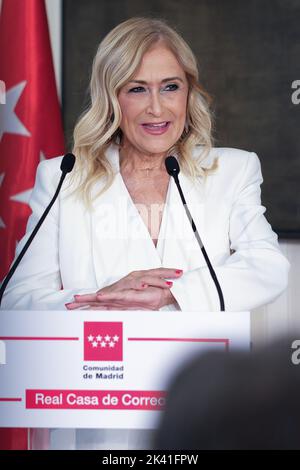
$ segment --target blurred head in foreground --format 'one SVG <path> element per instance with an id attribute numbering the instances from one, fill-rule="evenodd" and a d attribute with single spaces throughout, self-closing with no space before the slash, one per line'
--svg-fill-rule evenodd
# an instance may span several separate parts
<path id="1" fill-rule="evenodd" d="M 180 371 L 170 385 L 166 409 L 157 432 L 154 447 L 159 449 L 300 449 L 300 365 L 293 363 L 297 357 L 297 351 L 291 347 L 294 340 L 282 340 L 265 349 L 250 353 L 240 352 L 203 354 L 195 358 Z M 298 347 L 300 352 L 300 340 Z"/>

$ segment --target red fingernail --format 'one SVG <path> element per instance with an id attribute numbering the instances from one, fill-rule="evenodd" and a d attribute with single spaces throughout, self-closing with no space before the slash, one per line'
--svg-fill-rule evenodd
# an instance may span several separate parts
<path id="1" fill-rule="evenodd" d="M 173 284 L 173 282 L 167 281 L 166 280 L 166 284 L 169 286 L 172 286 Z"/>
<path id="2" fill-rule="evenodd" d="M 180 270 L 176 270 L 175 272 L 176 274 L 180 274 L 184 271 Z"/>

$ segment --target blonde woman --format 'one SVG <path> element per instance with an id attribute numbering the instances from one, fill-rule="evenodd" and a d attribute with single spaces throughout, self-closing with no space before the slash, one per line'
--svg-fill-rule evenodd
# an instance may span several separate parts
<path id="1" fill-rule="evenodd" d="M 207 311 L 219 309 L 218 296 L 178 195 L 174 182 L 166 172 L 164 162 L 167 155 L 175 155 L 181 167 L 180 180 L 183 191 L 221 285 L 227 310 L 249 310 L 271 301 L 283 291 L 287 284 L 289 264 L 279 250 L 277 237 L 263 215 L 265 210 L 260 201 L 260 186 L 262 179 L 258 157 L 254 153 L 228 148 L 211 148 L 211 118 L 206 94 L 199 84 L 196 60 L 191 50 L 179 34 L 159 19 L 133 18 L 117 26 L 101 42 L 94 60 L 90 86 L 91 104 L 76 125 L 74 136 L 75 169 L 66 182 L 60 196 L 7 288 L 2 305 L 6 309 L 75 309 L 124 310 L 137 309 L 154 310 L 172 309 Z M 40 216 L 53 195 L 60 176 L 61 157 L 41 162 L 31 200 L 32 215 L 29 220 L 26 235 L 18 245 L 17 252 L 21 250 Z"/>

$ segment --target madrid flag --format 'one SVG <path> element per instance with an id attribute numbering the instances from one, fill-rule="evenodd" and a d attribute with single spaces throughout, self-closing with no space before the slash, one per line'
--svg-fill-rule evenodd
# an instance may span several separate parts
<path id="1" fill-rule="evenodd" d="M 44 0 L 2 0 L 0 19 L 0 83 L 1 87 L 0 100 L 0 280 L 4 278 L 14 257 L 16 245 L 25 232 L 26 224 L 30 211 L 28 204 L 35 177 L 37 165 L 43 159 L 53 157 L 64 153 L 64 143 L 61 116 L 56 87 Z M 0 447 L 4 447 L 6 439 L 6 448 L 11 447 L 11 439 L 19 449 L 22 445 L 24 432 L 20 434 L 9 432 L 4 436 L 3 429 L 0 434 Z"/>
<path id="2" fill-rule="evenodd" d="M 5 98 L 2 90 L 2 104 L 0 104 L 0 254 L 0 279 L 5 276 L 14 256 L 17 241 L 23 236 L 30 211 L 28 203 L 34 182 L 37 165 L 43 159 L 61 155 L 64 151 L 64 143 L 61 116 L 55 81 L 44 0 L 3 0 L 0 17 L 0 79 L 5 87 Z"/>

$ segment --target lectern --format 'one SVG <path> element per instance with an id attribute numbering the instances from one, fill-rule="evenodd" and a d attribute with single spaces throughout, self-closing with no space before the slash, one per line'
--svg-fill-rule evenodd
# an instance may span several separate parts
<path id="1" fill-rule="evenodd" d="M 184 367 L 185 362 L 201 351 L 219 350 L 227 352 L 238 349 L 250 350 L 250 312 L 121 311 L 98 311 L 79 310 L 75 311 L 0 311 L 0 427 L 30 427 L 31 448 L 108 448 L 147 448 L 147 440 L 155 429 L 165 404 L 166 394 L 170 381 L 178 368 Z"/>

